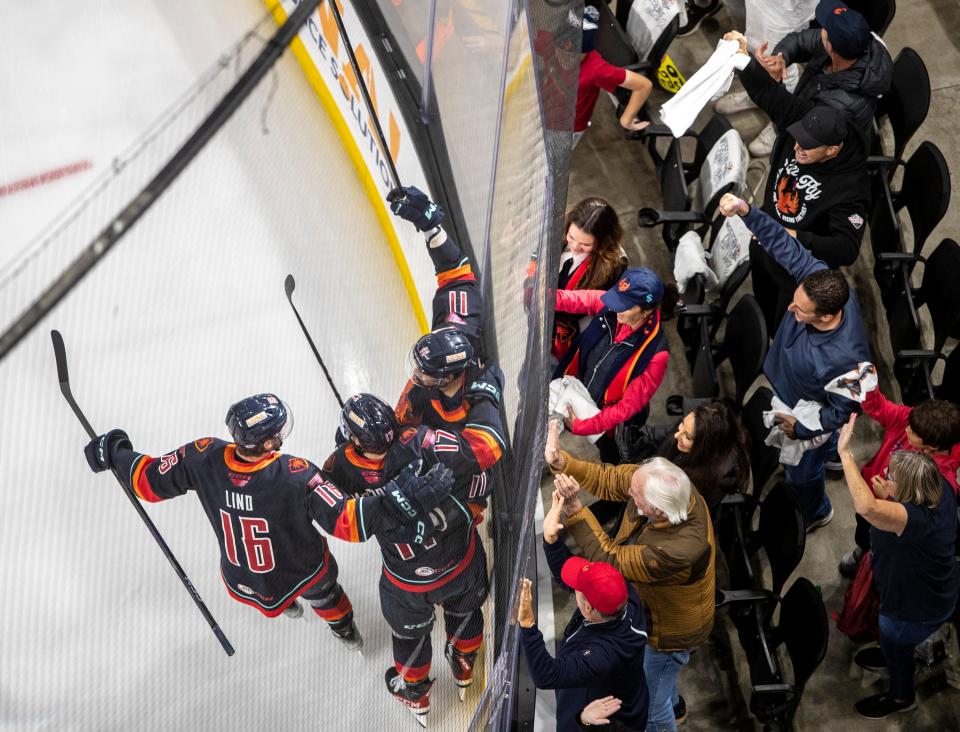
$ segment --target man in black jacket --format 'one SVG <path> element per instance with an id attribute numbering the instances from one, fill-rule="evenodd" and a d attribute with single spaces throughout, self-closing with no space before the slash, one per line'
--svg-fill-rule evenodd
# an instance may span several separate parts
<path id="1" fill-rule="evenodd" d="M 770 116 L 778 130 L 771 157 L 762 210 L 782 225 L 816 257 L 832 268 L 851 265 L 857 259 L 864 231 L 869 195 L 866 164 L 867 148 L 865 134 L 834 107 L 824 105 L 812 106 L 772 80 L 755 58 L 740 73 L 741 82 L 753 101 Z M 755 295 L 766 317 L 769 331 L 774 332 L 792 298 L 795 282 L 754 240 L 750 248 L 751 271 Z M 746 41 L 740 33 L 729 33 L 725 38 L 740 41 L 742 52 L 746 53 Z"/>
<path id="2" fill-rule="evenodd" d="M 789 34 L 776 45 L 771 55 L 765 55 L 766 43 L 757 49 L 757 59 L 766 69 L 775 82 L 781 81 L 786 67 L 794 63 L 807 63 L 794 94 L 808 109 L 816 105 L 828 105 L 844 113 L 857 128 L 868 134 L 879 97 L 889 89 L 892 79 L 893 63 L 889 53 L 881 41 L 872 34 L 865 18 L 838 0 L 823 0 L 817 7 L 815 16 L 820 28 L 807 29 Z"/>
<path id="3" fill-rule="evenodd" d="M 590 562 L 572 555 L 557 534 L 561 528 L 560 515 L 564 500 L 558 491 L 554 491 L 552 510 L 544 518 L 544 549 L 554 579 L 565 589 L 576 592 L 577 607 L 565 629 L 555 658 L 548 653 L 543 637 L 536 625 L 529 580 L 523 578 L 518 606 L 518 622 L 521 627 L 520 640 L 532 680 L 537 688 L 557 690 L 556 731 L 561 732 L 579 732 L 579 713 L 589 702 L 614 694 L 623 704 L 611 717 L 631 729 L 642 730 L 646 727 L 649 700 L 643 667 L 644 652 L 648 636 L 645 610 L 636 593 L 613 566 L 604 562 Z"/>

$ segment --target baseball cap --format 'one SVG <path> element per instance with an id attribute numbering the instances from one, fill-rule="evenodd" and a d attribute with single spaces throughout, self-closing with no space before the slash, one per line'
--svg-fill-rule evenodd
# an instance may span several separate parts
<path id="1" fill-rule="evenodd" d="M 664 292 L 663 284 L 659 277 L 651 270 L 647 268 L 629 268 L 623 274 L 616 284 L 600 297 L 603 303 L 616 312 L 623 312 L 637 305 L 648 307 L 654 306 L 662 300 Z"/>
<path id="2" fill-rule="evenodd" d="M 618 611 L 627 600 L 627 588 L 623 575 L 607 562 L 589 562 L 581 557 L 574 556 L 567 559 L 561 570 L 561 578 L 566 585 L 575 590 L 579 590 L 596 610 L 605 615 L 610 615 Z"/>
<path id="3" fill-rule="evenodd" d="M 839 145 L 844 141 L 847 135 L 847 126 L 846 121 L 842 113 L 830 107 L 824 106 L 818 106 L 810 110 L 798 121 L 787 127 L 787 131 L 803 149 L 808 150 L 827 145 Z"/>
<path id="4" fill-rule="evenodd" d="M 859 58 L 867 49 L 871 36 L 871 30 L 864 16 L 837 0 L 822 0 L 818 5 L 815 12 L 816 19 L 820 26 L 826 30 L 830 43 L 838 54 L 845 59 L 852 59 Z"/>
<path id="5" fill-rule="evenodd" d="M 582 25 L 582 38 L 581 53 L 587 53 L 595 49 L 600 16 L 597 8 L 591 5 L 584 6 Z"/>

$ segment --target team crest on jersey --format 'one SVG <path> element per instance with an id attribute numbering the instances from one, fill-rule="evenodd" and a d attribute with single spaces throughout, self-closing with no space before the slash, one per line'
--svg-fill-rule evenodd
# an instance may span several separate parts
<path id="1" fill-rule="evenodd" d="M 848 217 L 848 220 L 855 230 L 859 230 L 864 224 L 864 218 L 858 214 L 854 213 Z"/>
<path id="2" fill-rule="evenodd" d="M 400 444 L 407 445 L 416 434 L 416 429 L 412 428 L 408 428 L 400 433 L 399 437 Z"/>
<path id="3" fill-rule="evenodd" d="M 201 453 L 205 451 L 213 442 L 213 438 L 202 438 L 195 441 L 194 444 L 196 450 Z"/>
<path id="4" fill-rule="evenodd" d="M 305 460 L 295 456 L 288 461 L 288 468 L 291 473 L 297 473 L 309 468 L 309 463 Z"/>

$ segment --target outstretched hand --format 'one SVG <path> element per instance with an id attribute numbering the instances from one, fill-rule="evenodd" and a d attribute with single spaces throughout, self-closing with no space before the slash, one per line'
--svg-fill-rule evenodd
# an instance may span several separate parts
<path id="1" fill-rule="evenodd" d="M 519 592 L 519 598 L 517 614 L 517 621 L 522 628 L 529 628 L 536 624 L 536 617 L 533 608 L 531 585 L 531 580 L 522 577 Z"/>
<path id="2" fill-rule="evenodd" d="M 562 469 L 564 462 L 560 451 L 559 438 L 561 418 L 557 417 L 552 417 L 548 419 L 548 426 L 547 437 L 544 449 L 544 458 L 548 465 L 557 470 Z"/>
<path id="3" fill-rule="evenodd" d="M 588 725 L 609 725 L 609 717 L 618 712 L 622 705 L 622 701 L 612 695 L 606 697 L 594 700 L 583 709 L 580 715 L 581 721 Z"/>
<path id="4" fill-rule="evenodd" d="M 545 515 L 543 523 L 543 532 L 544 540 L 549 544 L 555 543 L 558 538 L 559 532 L 563 527 L 562 518 L 565 499 L 559 490 L 554 490 L 552 494 L 552 503 L 550 511 Z"/>
<path id="5" fill-rule="evenodd" d="M 838 451 L 842 460 L 845 453 L 852 457 L 851 444 L 857 416 L 857 413 L 852 413 L 848 422 L 841 427 L 838 443 Z"/>
<path id="6" fill-rule="evenodd" d="M 573 515 L 582 509 L 582 504 L 579 497 L 581 489 L 578 482 L 571 476 L 564 474 L 560 474 L 555 477 L 555 484 L 556 490 L 563 498 L 562 515 L 568 517 Z"/>

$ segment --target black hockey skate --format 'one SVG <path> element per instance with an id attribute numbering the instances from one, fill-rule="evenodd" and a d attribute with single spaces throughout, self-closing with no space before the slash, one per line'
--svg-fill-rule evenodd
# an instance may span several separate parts
<path id="1" fill-rule="evenodd" d="M 346 646 L 350 650 L 360 653 L 363 646 L 363 639 L 351 615 L 348 619 L 335 624 L 331 623 L 329 627 L 334 636 Z"/>
<path id="2" fill-rule="evenodd" d="M 387 669 L 385 676 L 385 680 L 389 693 L 412 713 L 420 726 L 426 728 L 426 714 L 430 711 L 429 696 L 434 680 L 427 678 L 415 683 L 409 683 L 404 680 L 403 675 L 392 666 Z"/>
<path id="3" fill-rule="evenodd" d="M 298 600 L 294 600 L 283 612 L 283 616 L 293 619 L 298 619 L 302 617 L 304 613 L 303 604 Z"/>
<path id="4" fill-rule="evenodd" d="M 453 673 L 458 689 L 458 695 L 461 702 L 465 700 L 466 688 L 472 684 L 473 678 L 473 669 L 477 656 L 477 652 L 464 653 L 456 649 L 449 641 L 446 645 L 444 655 Z"/>

